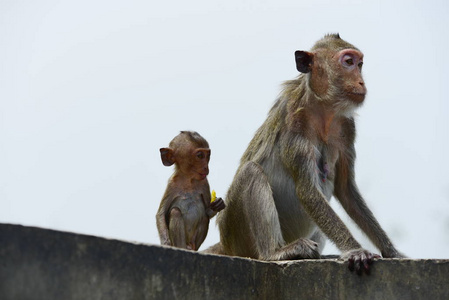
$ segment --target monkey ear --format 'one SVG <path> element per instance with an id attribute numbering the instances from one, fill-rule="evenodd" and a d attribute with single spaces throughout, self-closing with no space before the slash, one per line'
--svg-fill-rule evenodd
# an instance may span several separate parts
<path id="1" fill-rule="evenodd" d="M 299 51 L 299 50 L 295 52 L 295 58 L 297 70 L 302 73 L 309 73 L 311 70 L 311 68 L 313 60 L 313 53 L 308 52 L 304 51 Z"/>
<path id="2" fill-rule="evenodd" d="M 160 148 L 161 159 L 164 166 L 170 166 L 174 164 L 175 163 L 175 159 L 173 151 L 171 148 Z"/>

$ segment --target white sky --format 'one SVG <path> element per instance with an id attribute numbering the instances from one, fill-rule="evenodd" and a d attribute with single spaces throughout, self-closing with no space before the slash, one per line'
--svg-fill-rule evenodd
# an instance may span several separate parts
<path id="1" fill-rule="evenodd" d="M 377 218 L 399 249 L 412 258 L 449 258 L 449 161 L 449 103 L 447 93 L 449 81 L 449 2 L 444 0 L 406 1 L 276 1 L 272 0 L 184 1 L 0 1 L 0 222 L 36 226 L 159 245 L 155 221 L 155 215 L 168 179 L 173 170 L 162 165 L 158 152 L 181 130 L 196 130 L 208 140 L 212 150 L 209 181 L 218 196 L 225 196 L 241 156 L 255 131 L 261 125 L 280 90 L 280 82 L 296 77 L 294 50 L 307 50 L 326 33 L 337 32 L 364 52 L 364 74 L 369 93 L 364 106 L 358 111 L 357 176 L 359 187 Z M 209 233 L 202 249 L 218 241 L 218 230 L 212 220 Z M 373 248 L 351 224 L 351 230 L 366 248 Z M 333 205 L 349 225 L 348 218 L 333 199 Z M 326 246 L 325 253 L 337 253 L 336 247 Z"/>

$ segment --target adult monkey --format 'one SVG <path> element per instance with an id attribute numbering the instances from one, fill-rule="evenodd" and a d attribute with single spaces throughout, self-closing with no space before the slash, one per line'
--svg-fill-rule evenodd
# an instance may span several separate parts
<path id="1" fill-rule="evenodd" d="M 342 252 L 341 258 L 349 260 L 349 268 L 360 274 L 364 271 L 368 273 L 372 259 L 380 256 L 363 249 L 328 203 L 333 194 L 350 216 L 380 250 L 383 257 L 402 257 L 374 217 L 359 192 L 354 179 L 355 137 L 354 109 L 361 105 L 366 96 L 366 88 L 362 76 L 363 54 L 352 45 L 341 39 L 338 34 L 330 34 L 318 41 L 309 52 L 296 50 L 295 55 L 297 70 L 302 73 L 296 80 L 287 81 L 280 96 L 269 113 L 268 118 L 256 133 L 243 156 L 238 170 L 227 194 L 227 207 L 217 218 L 220 234 L 220 243 L 205 251 L 237 256 L 250 257 L 265 260 L 277 260 L 319 258 L 324 245 L 324 235 L 331 239 Z"/>

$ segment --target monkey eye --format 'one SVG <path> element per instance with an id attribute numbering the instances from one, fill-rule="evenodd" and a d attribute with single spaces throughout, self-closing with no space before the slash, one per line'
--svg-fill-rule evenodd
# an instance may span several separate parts
<path id="1" fill-rule="evenodd" d="M 361 69 L 363 65 L 363 62 L 359 62 L 358 67 Z"/>
<path id="2" fill-rule="evenodd" d="M 345 60 L 345 62 L 347 65 L 352 66 L 354 63 L 352 58 L 349 58 Z"/>
<path id="3" fill-rule="evenodd" d="M 205 158 L 205 155 L 202 151 L 198 151 L 200 152 L 197 152 L 196 156 L 198 157 L 196 158 L 203 159 Z"/>

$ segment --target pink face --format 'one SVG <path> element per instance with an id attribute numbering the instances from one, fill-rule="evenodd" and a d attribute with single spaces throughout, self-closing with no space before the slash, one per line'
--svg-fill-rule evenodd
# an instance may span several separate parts
<path id="1" fill-rule="evenodd" d="M 210 160 L 211 150 L 207 148 L 198 148 L 196 149 L 195 149 L 192 156 L 193 156 L 192 160 L 194 161 L 194 165 L 192 169 L 193 175 L 196 179 L 201 180 L 207 179 L 206 178 L 209 173 L 208 164 Z"/>
<path id="2" fill-rule="evenodd" d="M 362 103 L 366 95 L 367 91 L 361 72 L 363 64 L 363 55 L 360 51 L 353 49 L 345 49 L 338 52 L 334 57 L 337 61 L 340 69 L 344 78 L 343 91 L 346 95 L 350 99 L 357 103 Z"/>

